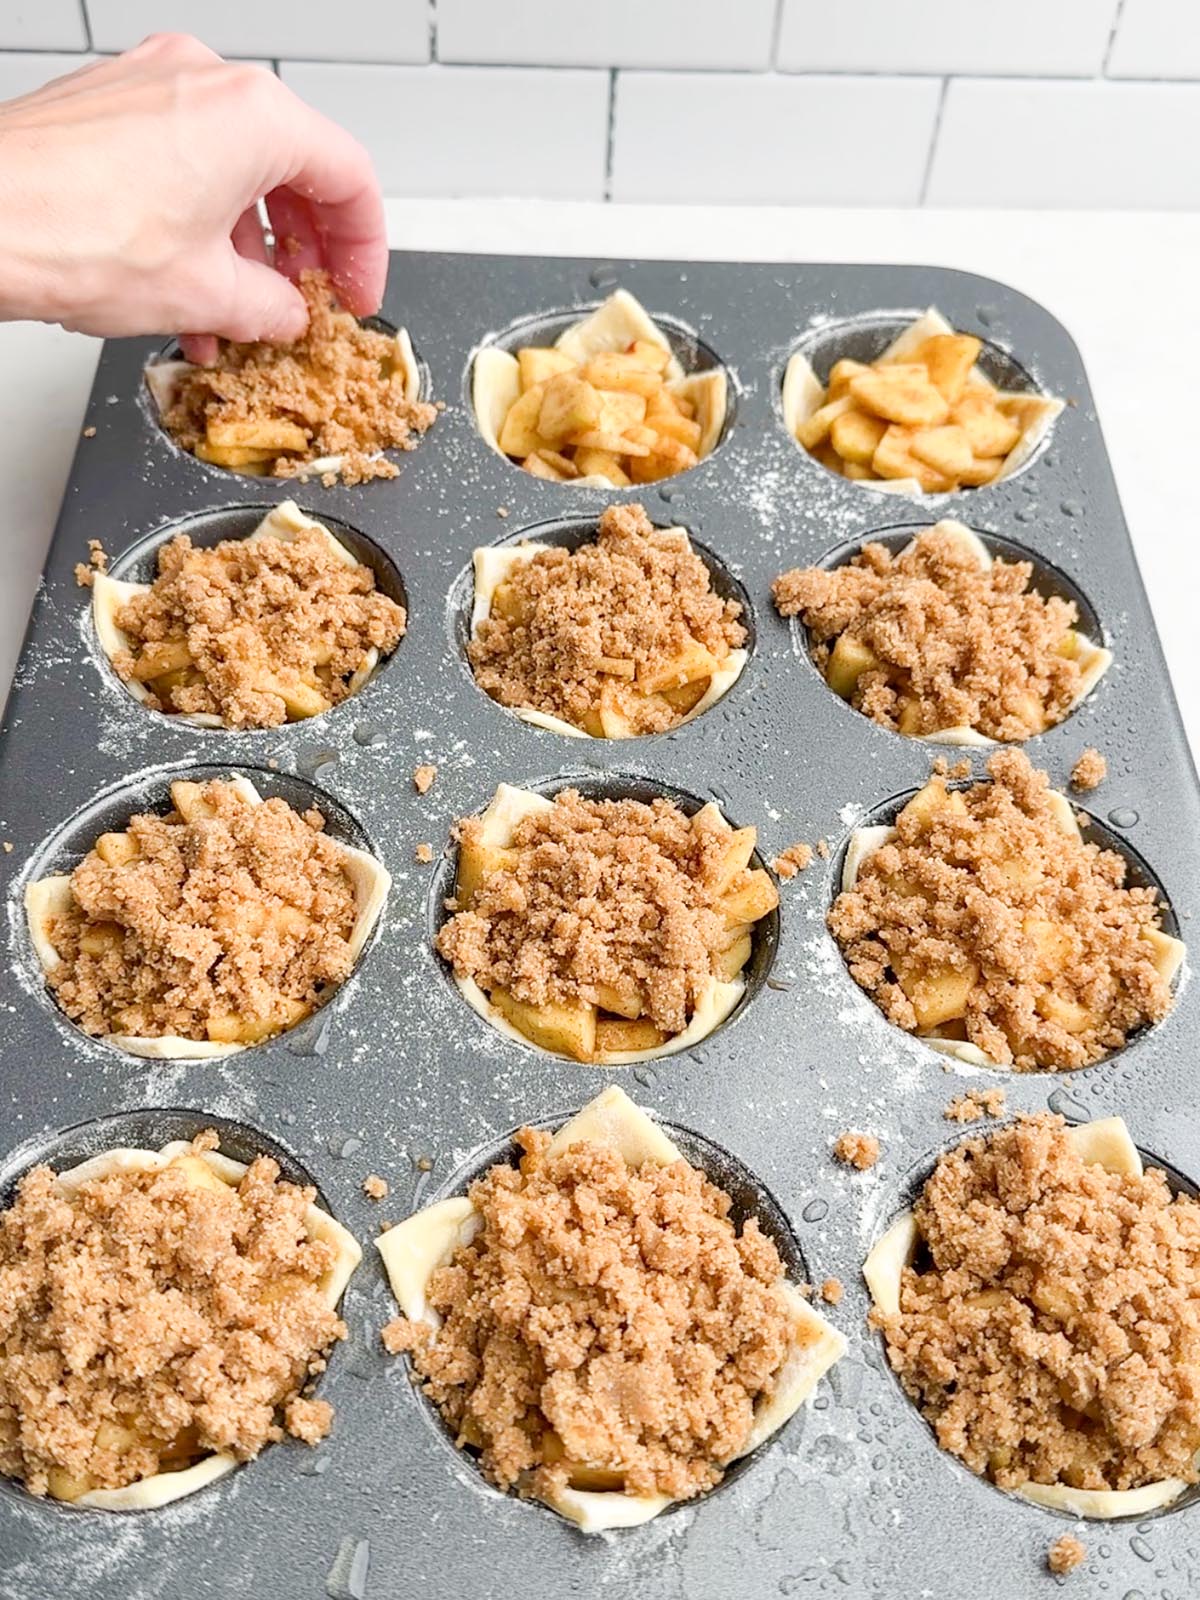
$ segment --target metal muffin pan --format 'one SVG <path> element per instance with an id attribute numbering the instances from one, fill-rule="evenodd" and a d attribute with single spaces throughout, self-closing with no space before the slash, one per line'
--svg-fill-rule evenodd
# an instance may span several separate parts
<path id="1" fill-rule="evenodd" d="M 958 1137 L 941 1112 L 970 1083 L 1003 1081 L 1011 1110 L 1053 1108 L 1076 1118 L 1123 1113 L 1139 1146 L 1191 1181 L 1200 1178 L 1200 1100 L 1193 1058 L 1200 1000 L 1185 971 L 1172 1015 L 1111 1059 L 1078 1074 L 985 1075 L 946 1061 L 891 1027 L 851 980 L 823 923 L 849 829 L 922 783 L 936 750 L 877 728 L 832 696 L 807 659 L 803 634 L 773 612 L 770 579 L 883 529 L 918 528 L 946 515 L 1021 547 L 1083 591 L 1117 662 L 1073 716 L 1026 746 L 1060 787 L 1086 743 L 1104 750 L 1111 775 L 1085 806 L 1158 877 L 1186 939 L 1200 895 L 1200 793 L 1141 585 L 1080 356 L 1053 316 L 1002 284 L 941 269 L 583 261 L 396 254 L 383 316 L 407 327 L 446 411 L 393 481 L 330 489 L 229 475 L 179 453 L 141 399 L 141 371 L 157 342 L 133 339 L 106 346 L 41 589 L 9 705 L 0 773 L 0 857 L 9 921 L 0 1075 L 4 1180 L 96 1119 L 182 1108 L 278 1143 L 366 1248 L 342 1308 L 350 1330 L 321 1385 L 338 1412 L 332 1436 L 315 1451 L 285 1443 L 203 1493 L 154 1514 L 103 1515 L 36 1502 L 11 1485 L 0 1496 L 0 1598 L 33 1600 L 85 1581 L 92 1597 L 479 1597 L 508 1592 L 699 1600 L 726 1595 L 952 1596 L 972 1586 L 999 1600 L 1053 1593 L 1044 1552 L 1070 1523 L 1003 1494 L 940 1452 L 887 1369 L 858 1270 L 872 1240 L 908 1198 L 911 1179 Z M 379 1224 L 458 1184 L 522 1122 L 561 1121 L 608 1082 L 612 1071 L 563 1062 L 500 1036 L 465 1006 L 428 944 L 449 862 L 416 863 L 417 843 L 446 847 L 451 820 L 485 805 L 498 781 L 552 783 L 569 774 L 600 788 L 633 780 L 719 801 L 735 822 L 756 824 L 764 860 L 796 840 L 827 839 L 831 854 L 782 887 L 777 949 L 737 1015 L 696 1050 L 618 1073 L 638 1102 L 727 1151 L 773 1196 L 814 1281 L 839 1276 L 847 1294 L 828 1314 L 851 1343 L 807 1410 L 716 1493 L 642 1528 L 590 1540 L 539 1507 L 497 1497 L 447 1442 L 400 1360 L 385 1356 L 377 1332 L 395 1311 L 372 1241 Z M 105 820 L 187 767 L 245 770 L 264 790 L 303 778 L 382 856 L 395 880 L 379 933 L 339 996 L 293 1032 L 219 1062 L 134 1061 L 84 1037 L 45 996 L 26 940 L 20 891 L 52 839 L 103 795 Z M 203 512 L 219 516 L 289 497 L 371 540 L 399 575 L 410 611 L 407 637 L 359 696 L 312 721 L 265 732 L 204 731 L 143 710 L 102 663 L 73 567 L 98 537 L 118 567 L 154 533 Z M 749 595 L 756 638 L 746 671 L 729 698 L 678 731 L 642 740 L 582 743 L 521 723 L 477 689 L 462 659 L 462 609 L 472 548 L 553 523 L 578 528 L 612 502 L 635 498 L 659 524 L 681 523 Z M 737 400 L 725 441 L 693 471 L 638 491 L 576 490 L 525 476 L 482 444 L 466 399 L 472 350 L 522 323 L 593 306 L 618 283 L 728 366 Z M 777 398 L 787 356 L 802 340 L 822 342 L 932 304 L 1069 403 L 1040 454 L 1010 481 L 925 502 L 897 500 L 832 476 L 787 437 Z M 1078 1592 L 1183 1597 L 1200 1585 L 1194 1506 L 1183 1504 L 1136 1525 L 1085 1525 L 1088 1565 L 1068 1581 Z M 884 1157 L 867 1175 L 834 1164 L 830 1144 L 847 1127 L 878 1133 Z M 359 1187 L 370 1171 L 387 1177 L 393 1194 L 376 1206 Z M 439 767 L 435 787 L 419 797 L 410 772 L 427 759 Z"/>

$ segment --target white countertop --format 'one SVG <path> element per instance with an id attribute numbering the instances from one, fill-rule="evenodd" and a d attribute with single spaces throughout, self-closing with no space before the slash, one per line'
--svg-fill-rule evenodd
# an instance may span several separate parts
<path id="1" fill-rule="evenodd" d="M 390 201 L 389 232 L 393 247 L 565 255 L 936 264 L 969 270 L 1005 281 L 1040 301 L 1068 327 L 1083 352 L 1124 505 L 1193 750 L 1200 751 L 1200 654 L 1195 641 L 1200 552 L 1186 488 L 1196 446 L 1186 426 L 1195 413 L 1190 393 L 1200 369 L 1200 330 L 1193 305 L 1200 252 L 1200 214 L 1075 213 L 682 207 L 669 208 L 566 202 Z M 100 342 L 38 325 L 0 325 L 0 478 L 7 485 L 8 513 L 0 523 L 0 651 L 0 700 L 6 692 L 76 445 Z"/>

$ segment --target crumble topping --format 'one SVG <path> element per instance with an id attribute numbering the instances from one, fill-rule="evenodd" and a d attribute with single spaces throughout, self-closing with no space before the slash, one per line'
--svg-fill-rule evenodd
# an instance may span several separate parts
<path id="1" fill-rule="evenodd" d="M 943 1111 L 943 1119 L 961 1124 L 978 1122 L 985 1117 L 1000 1118 L 1005 1113 L 1006 1093 L 1002 1087 L 983 1090 L 975 1090 L 953 1099 Z"/>
<path id="2" fill-rule="evenodd" d="M 1082 791 L 1090 791 L 1099 786 L 1105 779 L 1108 771 L 1106 758 L 1095 748 L 1089 747 L 1083 751 L 1072 769 L 1070 781 L 1073 788 Z"/>
<path id="3" fill-rule="evenodd" d="M 219 1181 L 199 1157 L 218 1142 L 211 1129 L 160 1172 L 122 1172 L 91 1180 L 69 1197 L 46 1165 L 34 1168 L 21 1182 L 15 1203 L 0 1215 L 0 1474 L 21 1478 L 32 1494 L 74 1499 L 94 1488 L 120 1488 L 160 1471 L 178 1470 L 209 1453 L 227 1451 L 246 1461 L 287 1432 L 313 1443 L 329 1430 L 332 1408 L 298 1393 L 308 1378 L 324 1369 L 324 1351 L 347 1330 L 319 1289 L 334 1259 L 333 1246 L 308 1237 L 305 1214 L 316 1192 L 282 1181 L 275 1161 L 259 1156 L 235 1187 Z"/>
<path id="4" fill-rule="evenodd" d="M 96 573 L 107 573 L 109 558 L 100 541 L 94 538 L 87 541 L 89 553 L 88 563 L 78 562 L 73 569 L 76 582 L 79 587 L 89 588 L 93 586 Z"/>
<path id="5" fill-rule="evenodd" d="M 73 905 L 50 920 L 49 938 L 61 959 L 46 979 L 66 1014 L 92 1036 L 113 1033 L 251 1042 L 290 1027 L 318 1003 L 327 987 L 344 981 L 352 967 L 349 939 L 355 923 L 355 894 L 338 844 L 323 834 L 324 817 L 313 809 L 301 816 L 279 797 L 252 806 L 227 782 L 215 780 L 199 785 L 172 785 L 173 800 L 184 793 L 190 821 L 175 807 L 165 814 L 143 813 L 132 816 L 124 834 L 104 834 L 71 875 Z"/>
<path id="6" fill-rule="evenodd" d="M 1068 1533 L 1059 1537 L 1050 1548 L 1047 1554 L 1047 1564 L 1050 1571 L 1056 1575 L 1068 1574 L 1083 1563 L 1086 1559 L 1087 1553 L 1086 1548 L 1079 1539 Z"/>
<path id="7" fill-rule="evenodd" d="M 896 837 L 863 862 L 856 885 L 836 898 L 828 920 L 854 978 L 894 1024 L 912 1033 L 967 1039 L 995 1062 L 1022 1070 L 1069 1070 L 1088 1065 L 1122 1046 L 1133 1030 L 1165 1017 L 1172 1004 L 1169 986 L 1155 964 L 1158 915 L 1153 888 L 1125 887 L 1126 863 L 1120 855 L 1066 834 L 1056 819 L 1046 774 L 1035 770 L 1021 751 L 996 752 L 987 763 L 992 781 L 950 793 L 938 776 L 896 818 Z"/>
<path id="8" fill-rule="evenodd" d="M 726 880 L 731 834 L 722 818 L 689 818 L 669 800 L 589 800 L 570 788 L 556 795 L 552 809 L 524 817 L 517 825 L 502 870 L 490 871 L 474 890 L 469 909 L 458 909 L 437 933 L 436 948 L 460 976 L 473 978 L 485 992 L 502 990 L 531 1005 L 580 1001 L 603 1007 L 613 992 L 638 995 L 641 1014 L 666 1034 L 679 1034 L 729 943 L 730 929 L 721 903 L 741 886 L 756 888 L 754 872 L 746 868 Z M 485 823 L 473 816 L 459 825 L 460 851 L 479 846 Z"/>
<path id="9" fill-rule="evenodd" d="M 550 546 L 514 570 L 497 592 L 500 603 L 479 626 L 466 651 L 480 688 L 506 707 L 540 710 L 596 735 L 603 735 L 602 713 L 627 723 L 632 734 L 660 732 L 679 723 L 704 695 L 713 671 L 746 640 L 738 603 L 713 593 L 708 569 L 680 531 L 655 529 L 640 503 L 609 506 L 601 516 L 596 540 L 572 550 Z"/>
<path id="10" fill-rule="evenodd" d="M 479 1451 L 482 1470 L 498 1487 L 542 1498 L 569 1482 L 686 1500 L 712 1487 L 750 1434 L 756 1401 L 770 1396 L 789 1350 L 790 1324 L 777 1248 L 751 1217 L 739 1233 L 729 1218 L 731 1198 L 686 1161 L 630 1168 L 614 1148 L 583 1142 L 550 1157 L 550 1135 L 527 1128 L 519 1132 L 520 1168 L 497 1164 L 470 1187 L 470 1198 L 484 1220 L 480 1233 L 431 1278 L 428 1303 L 445 1319 L 437 1330 L 399 1317 L 382 1331 L 385 1349 L 409 1352 L 427 1394 L 464 1446 Z"/>
<path id="11" fill-rule="evenodd" d="M 1127 1489 L 1173 1477 L 1196 1482 L 1195 1454 L 1200 1444 L 1200 1204 L 1186 1195 L 1172 1196 L 1164 1174 L 1152 1168 L 1137 1178 L 1084 1162 L 1067 1136 L 1063 1118 L 1042 1113 L 960 1146 L 942 1157 L 913 1209 L 924 1251 L 903 1274 L 898 1315 L 871 1312 L 871 1323 L 883 1330 L 891 1366 L 932 1425 L 941 1446 L 1006 1489 L 1029 1481 L 1088 1489 Z"/>
<path id="12" fill-rule="evenodd" d="M 437 769 L 435 765 L 429 764 L 421 764 L 415 768 L 412 777 L 413 784 L 418 793 L 424 795 L 432 787 L 437 775 Z"/>
<path id="13" fill-rule="evenodd" d="M 394 368 L 395 345 L 390 336 L 363 326 L 337 305 L 327 273 L 306 270 L 299 285 L 309 311 L 309 326 L 302 338 L 290 345 L 221 341 L 217 364 L 207 368 L 196 367 L 182 375 L 172 403 L 162 416 L 163 425 L 182 449 L 243 471 L 256 467 L 277 478 L 305 477 L 312 462 L 330 456 L 342 457 L 338 472 L 323 475 L 328 484 L 338 476 L 348 485 L 397 475 L 398 467 L 378 452 L 413 449 L 437 416 L 434 405 L 404 398 L 404 375 Z M 231 442 L 243 438 L 281 441 L 258 448 Z"/>
<path id="14" fill-rule="evenodd" d="M 881 544 L 870 543 L 848 563 L 835 569 L 794 569 L 775 579 L 772 593 L 782 616 L 799 616 L 814 636 L 813 659 L 837 693 L 879 725 L 914 737 L 964 725 L 999 741 L 1021 741 L 1063 719 L 1079 696 L 1082 670 L 1074 657 L 1076 609 L 1072 602 L 1030 591 L 1031 563 L 997 560 L 984 572 L 952 532 L 938 526 L 920 532 L 911 547 L 894 556 Z"/>
<path id="15" fill-rule="evenodd" d="M 351 680 L 372 649 L 382 656 L 393 651 L 406 630 L 405 609 L 377 590 L 373 571 L 361 562 L 349 567 L 336 559 L 320 529 L 303 529 L 292 539 L 226 540 L 211 548 L 194 548 L 187 534 L 178 534 L 158 552 L 158 574 L 149 590 L 129 597 L 113 619 L 130 640 L 133 649 L 116 655 L 112 664 L 122 680 L 138 679 L 150 693 L 149 706 L 169 713 L 215 713 L 229 727 L 269 727 L 328 709 L 352 694 Z"/>
<path id="16" fill-rule="evenodd" d="M 814 856 L 813 847 L 804 842 L 798 842 L 784 849 L 772 862 L 773 869 L 779 878 L 786 881 L 792 879 L 810 866 Z"/>
<path id="17" fill-rule="evenodd" d="M 867 1171 L 876 1164 L 881 1152 L 880 1142 L 877 1137 L 868 1133 L 847 1130 L 839 1135 L 833 1147 L 834 1158 L 843 1164 L 852 1166 L 860 1171 Z"/>

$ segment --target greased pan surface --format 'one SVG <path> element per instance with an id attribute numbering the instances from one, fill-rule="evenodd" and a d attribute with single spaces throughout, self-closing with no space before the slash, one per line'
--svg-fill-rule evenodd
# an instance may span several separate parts
<path id="1" fill-rule="evenodd" d="M 342 1309 L 350 1329 L 320 1388 L 337 1411 L 333 1435 L 315 1452 L 287 1443 L 193 1498 L 149 1515 L 79 1513 L 0 1482 L 0 1597 L 33 1600 L 83 1585 L 94 1600 L 140 1597 L 477 1597 L 507 1593 L 713 1600 L 727 1595 L 952 1596 L 971 1588 L 999 1600 L 1053 1593 L 1044 1551 L 1071 1523 L 1000 1493 L 942 1453 L 886 1369 L 858 1269 L 868 1248 L 942 1149 L 963 1134 L 940 1115 L 969 1074 L 893 1030 L 849 978 L 823 922 L 849 828 L 922 782 L 934 750 L 878 729 L 832 695 L 769 600 L 771 578 L 875 532 L 950 517 L 1023 546 L 1083 591 L 1117 664 L 1072 718 L 1026 746 L 1059 786 L 1087 743 L 1107 754 L 1110 779 L 1082 802 L 1155 873 L 1188 939 L 1200 893 L 1198 790 L 1078 351 L 1050 314 L 999 283 L 939 269 L 618 262 L 395 254 L 383 316 L 407 327 L 445 412 L 394 481 L 334 489 L 225 475 L 175 451 L 145 407 L 140 376 L 153 341 L 106 345 L 58 527 L 9 704 L 0 771 L 0 866 L 8 915 L 0 1057 L 0 1182 L 45 1156 L 62 1164 L 95 1146 L 94 1119 L 117 1117 L 127 1144 L 220 1120 L 238 1155 L 280 1145 L 366 1249 Z M 748 1001 L 697 1050 L 621 1074 L 637 1101 L 734 1155 L 773 1195 L 815 1281 L 840 1276 L 848 1293 L 831 1315 L 851 1344 L 808 1410 L 714 1494 L 643 1528 L 589 1540 L 540 1507 L 496 1496 L 456 1452 L 377 1334 L 394 1309 L 372 1241 L 379 1224 L 444 1191 L 521 1122 L 566 1117 L 609 1080 L 607 1071 L 550 1059 L 492 1032 L 463 1003 L 429 946 L 453 864 L 441 856 L 453 818 L 484 806 L 498 781 L 553 783 L 573 774 L 593 792 L 661 784 L 757 826 L 764 859 L 797 840 L 827 839 L 831 855 L 782 888 L 778 949 L 761 953 Z M 79 1034 L 43 992 L 19 907 L 26 878 L 70 860 L 134 808 L 164 803 L 168 779 L 201 768 L 247 771 L 261 791 L 321 804 L 336 834 L 379 851 L 395 880 L 382 925 L 355 975 L 329 1007 L 291 1033 L 223 1061 L 160 1064 L 121 1057 Z M 410 609 L 407 637 L 364 693 L 320 719 L 261 733 L 205 732 L 143 711 L 102 664 L 73 567 L 99 537 L 114 563 L 174 520 L 287 498 L 372 540 L 398 571 Z M 660 524 L 683 524 L 749 594 L 756 642 L 745 674 L 723 703 L 671 735 L 586 745 L 521 723 L 476 689 L 461 652 L 473 546 L 596 517 L 608 502 L 638 498 Z M 839 319 L 929 306 L 999 347 L 1067 406 L 1044 450 L 1012 480 L 923 503 L 866 491 L 826 473 L 787 437 L 778 407 L 782 368 L 793 346 Z M 489 451 L 466 402 L 472 349 L 516 321 L 594 304 L 620 283 L 665 321 L 691 329 L 733 374 L 734 412 L 724 443 L 692 472 L 644 490 L 577 490 L 532 479 Z M 1121 1112 L 1141 1148 L 1192 1181 L 1200 1178 L 1197 992 L 1185 969 L 1173 1015 L 1108 1061 L 1076 1075 L 1002 1075 L 1011 1111 L 1052 1106 L 1077 1119 Z M 1187 1499 L 1142 1524 L 1085 1525 L 1088 1565 L 1068 1581 L 1082 1594 L 1189 1596 L 1200 1586 L 1196 1509 Z M 845 1127 L 877 1132 L 885 1152 L 874 1172 L 856 1176 L 830 1160 L 831 1140 Z M 359 1188 L 369 1171 L 389 1179 L 392 1196 L 373 1206 Z M 439 767 L 433 790 L 417 796 L 410 773 L 423 760 Z M 432 867 L 413 860 L 420 841 L 435 845 Z"/>

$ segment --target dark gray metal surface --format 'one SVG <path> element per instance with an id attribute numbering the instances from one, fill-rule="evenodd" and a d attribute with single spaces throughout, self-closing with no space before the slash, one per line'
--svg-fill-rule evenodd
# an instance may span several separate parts
<path id="1" fill-rule="evenodd" d="M 10 921 L 0 1044 L 1 1183 L 44 1154 L 64 1161 L 96 1135 L 58 1132 L 122 1112 L 153 1142 L 188 1125 L 154 1108 L 188 1108 L 255 1129 L 290 1152 L 367 1250 L 343 1305 L 351 1339 L 335 1352 L 322 1391 L 337 1408 L 333 1436 L 315 1452 L 288 1443 L 187 1502 L 144 1516 L 72 1512 L 0 1484 L 0 1597 L 26 1600 L 82 1590 L 99 1600 L 345 1595 L 455 1597 L 596 1595 L 701 1600 L 725 1595 L 961 1596 L 1014 1600 L 1053 1592 L 1043 1555 L 1066 1521 L 1003 1495 L 942 1454 L 889 1375 L 865 1318 L 861 1258 L 918 1173 L 956 1136 L 940 1113 L 969 1075 L 893 1030 L 851 982 L 823 925 L 839 846 L 857 819 L 923 782 L 933 751 L 875 728 L 831 694 L 768 599 L 772 577 L 880 529 L 924 525 L 943 513 L 1025 546 L 1076 584 L 1095 611 L 1117 663 L 1081 711 L 1027 747 L 1060 785 L 1085 743 L 1106 752 L 1111 777 L 1088 803 L 1158 874 L 1187 934 L 1200 893 L 1198 791 L 1077 349 L 1041 307 L 994 282 L 938 269 L 618 263 L 397 254 L 383 314 L 407 325 L 447 411 L 395 480 L 349 489 L 239 479 L 177 453 L 139 398 L 146 340 L 106 346 L 61 517 L 10 702 L 0 768 L 0 864 Z M 782 888 L 779 946 L 769 976 L 727 1026 L 696 1050 L 621 1075 L 640 1103 L 731 1152 L 779 1201 L 815 1280 L 838 1275 L 849 1291 L 831 1317 L 848 1335 L 851 1352 L 777 1441 L 710 1498 L 641 1529 L 588 1541 L 542 1508 L 494 1495 L 452 1448 L 377 1333 L 394 1309 L 371 1239 L 520 1124 L 571 1112 L 610 1079 L 606 1071 L 552 1060 L 490 1031 L 462 1002 L 428 947 L 443 871 L 414 862 L 418 841 L 444 847 L 451 819 L 485 804 L 497 781 L 552 781 L 565 772 L 627 776 L 719 798 L 734 823 L 756 823 L 765 858 L 798 839 L 827 838 L 833 855 Z M 167 777 L 212 764 L 247 772 L 266 789 L 313 785 L 340 830 L 362 829 L 395 878 L 381 932 L 331 1007 L 293 1033 L 219 1063 L 159 1064 L 130 1060 L 82 1037 L 45 996 L 25 935 L 19 895 L 28 875 L 87 846 L 100 822 L 161 798 Z M 288 497 L 373 539 L 399 572 L 410 606 L 408 636 L 363 694 L 322 718 L 266 733 L 203 732 L 145 712 L 98 661 L 86 602 L 71 573 L 93 536 L 117 559 L 153 530 L 198 513 Z M 747 590 L 757 637 L 747 672 L 727 701 L 678 732 L 634 742 L 581 744 L 520 723 L 476 689 L 460 652 L 471 548 L 553 521 L 594 518 L 609 500 L 642 497 L 654 521 L 683 523 Z M 699 334 L 737 380 L 736 420 L 720 449 L 688 475 L 642 491 L 578 491 L 526 477 L 482 445 L 464 398 L 472 346 L 521 317 L 594 303 L 618 283 Z M 823 471 L 787 438 L 777 404 L 783 362 L 800 337 L 833 319 L 882 310 L 915 313 L 928 304 L 1004 349 L 1067 406 L 1047 449 L 1015 480 L 924 506 L 864 491 Z M 1200 1172 L 1194 1044 L 1200 1000 L 1185 977 L 1173 1015 L 1109 1062 L 1069 1077 L 1004 1075 L 1010 1107 L 1125 1115 L 1139 1144 L 1194 1179 Z M 1182 1597 L 1200 1586 L 1194 1505 L 1137 1524 L 1087 1527 L 1088 1566 L 1068 1580 L 1075 1594 Z M 873 1173 L 855 1176 L 831 1162 L 831 1140 L 847 1126 L 878 1132 L 885 1156 Z M 359 1190 L 371 1170 L 389 1178 L 393 1196 L 374 1207 Z M 434 789 L 418 797 L 409 775 L 425 759 L 439 766 Z"/>

